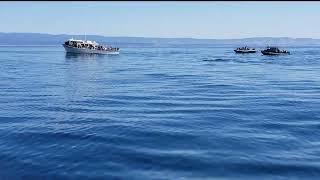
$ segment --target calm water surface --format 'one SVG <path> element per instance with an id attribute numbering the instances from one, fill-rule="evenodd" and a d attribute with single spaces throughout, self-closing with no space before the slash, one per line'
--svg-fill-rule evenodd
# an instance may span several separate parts
<path id="1" fill-rule="evenodd" d="M 320 48 L 288 48 L 293 54 L 288 56 L 269 57 L 258 54 L 238 55 L 233 53 L 232 48 L 124 48 L 119 56 L 82 56 L 65 54 L 63 47 L 0 47 L 0 179 L 316 179 L 320 176 Z"/>

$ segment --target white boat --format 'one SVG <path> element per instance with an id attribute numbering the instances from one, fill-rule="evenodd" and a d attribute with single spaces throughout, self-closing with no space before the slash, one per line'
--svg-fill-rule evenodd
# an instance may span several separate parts
<path id="1" fill-rule="evenodd" d="M 255 53 L 256 52 L 255 48 L 249 48 L 246 46 L 244 47 L 238 48 L 234 50 L 236 53 Z"/>
<path id="2" fill-rule="evenodd" d="M 106 47 L 102 45 L 100 45 L 94 41 L 80 40 L 72 39 L 70 39 L 66 41 L 64 42 L 66 43 L 62 44 L 65 49 L 67 53 L 71 53 L 90 54 L 119 54 L 119 48 L 111 47 Z"/>

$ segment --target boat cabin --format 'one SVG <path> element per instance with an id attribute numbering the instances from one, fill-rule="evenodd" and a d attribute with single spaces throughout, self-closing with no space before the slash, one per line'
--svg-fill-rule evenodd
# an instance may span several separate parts
<path id="1" fill-rule="evenodd" d="M 91 41 L 86 41 L 80 40 L 70 39 L 66 41 L 65 44 L 66 45 L 76 47 L 81 48 L 88 47 L 86 48 L 95 47 L 99 45 L 99 44 L 94 41 L 93 42 Z"/>

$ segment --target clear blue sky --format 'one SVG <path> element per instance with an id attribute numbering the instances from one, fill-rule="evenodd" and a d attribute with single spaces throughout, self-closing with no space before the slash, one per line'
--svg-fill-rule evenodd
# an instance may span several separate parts
<path id="1" fill-rule="evenodd" d="M 320 2 L 204 2 L 131 2 L 126 2 L 0 2 L 0 32 L 35 32 L 55 34 L 92 34 L 110 36 L 156 37 L 181 37 L 204 38 L 215 38 L 219 39 L 226 38 L 265 37 L 293 37 L 320 38 Z"/>

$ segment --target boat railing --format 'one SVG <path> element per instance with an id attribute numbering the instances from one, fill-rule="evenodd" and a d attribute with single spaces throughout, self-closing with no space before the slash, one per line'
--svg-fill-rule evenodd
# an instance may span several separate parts
<path id="1" fill-rule="evenodd" d="M 119 48 L 118 47 L 106 46 L 101 45 L 95 46 L 90 44 L 76 43 L 72 43 L 72 44 L 65 42 L 64 45 L 65 45 L 72 48 L 78 48 L 85 49 L 98 50 L 113 51 L 119 51 Z"/>

